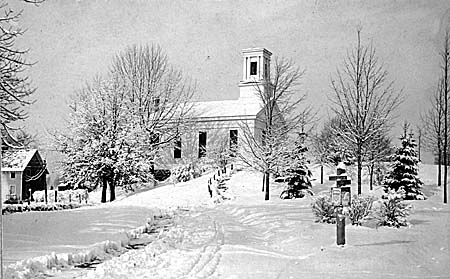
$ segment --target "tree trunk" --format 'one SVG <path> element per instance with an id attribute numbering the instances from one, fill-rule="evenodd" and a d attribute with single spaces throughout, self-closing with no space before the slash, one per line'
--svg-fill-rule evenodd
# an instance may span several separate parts
<path id="1" fill-rule="evenodd" d="M 46 180 L 44 180 L 45 190 L 45 203 L 48 204 L 48 193 L 47 184 Z"/>
<path id="2" fill-rule="evenodd" d="M 265 200 L 269 200 L 269 180 L 270 176 L 269 178 L 270 175 L 267 171 L 265 174 Z"/>
<path id="3" fill-rule="evenodd" d="M 362 157 L 360 151 L 361 153 L 361 148 L 359 145 L 358 149 L 357 160 L 357 181 L 358 191 L 358 195 L 361 195 L 362 191 Z"/>
<path id="4" fill-rule="evenodd" d="M 113 176 L 110 181 L 110 202 L 114 201 L 116 197 L 115 196 L 115 177 Z"/>
<path id="5" fill-rule="evenodd" d="M 441 180 L 442 178 L 442 160 L 441 156 L 442 152 L 440 149 L 440 145 L 438 148 L 438 175 L 437 182 L 438 186 L 441 186 L 442 184 Z"/>
<path id="6" fill-rule="evenodd" d="M 323 183 L 323 176 L 324 168 L 322 164 L 321 167 L 321 175 L 320 173 L 321 177 L 320 175 L 321 181 L 320 179 L 322 185 Z"/>
<path id="7" fill-rule="evenodd" d="M 447 203 L 447 176 L 448 168 L 447 170 L 448 160 L 448 152 L 447 154 L 448 148 L 448 125 L 447 121 L 448 115 L 448 104 L 447 97 L 448 99 L 447 89 L 445 85 L 444 94 L 444 134 L 443 161 L 444 168 L 443 181 L 443 196 L 444 194 L 443 201 L 445 203 Z"/>
<path id="8" fill-rule="evenodd" d="M 262 192 L 266 191 L 265 190 L 265 173 L 263 173 L 263 179 L 262 188 Z"/>
<path id="9" fill-rule="evenodd" d="M 449 30 L 446 30 L 445 38 L 444 57 L 443 55 L 444 61 L 444 118 L 444 145 L 443 149 L 444 159 L 444 163 L 443 194 L 444 195 L 443 200 L 444 203 L 447 203 L 447 176 L 448 168 L 447 170 L 448 160 L 448 103 L 448 71 L 449 63 L 448 59 L 449 53 Z"/>
<path id="10" fill-rule="evenodd" d="M 106 176 L 102 176 L 102 192 L 101 201 L 102 203 L 106 203 L 107 189 L 107 180 Z"/>
<path id="11" fill-rule="evenodd" d="M 370 175 L 369 183 L 369 188 L 372 192 L 373 188 L 373 175 L 374 171 L 374 167 L 373 163 L 370 167 L 369 165 L 369 177 Z"/>

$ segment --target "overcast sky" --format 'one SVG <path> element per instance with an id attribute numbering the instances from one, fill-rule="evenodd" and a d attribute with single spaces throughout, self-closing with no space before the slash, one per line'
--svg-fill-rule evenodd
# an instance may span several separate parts
<path id="1" fill-rule="evenodd" d="M 319 108 L 322 115 L 327 115 L 327 96 L 330 92 L 330 79 L 346 54 L 347 49 L 356 44 L 356 29 L 359 24 L 363 26 L 363 42 L 372 41 L 381 60 L 389 71 L 389 78 L 395 81 L 395 88 L 404 92 L 406 99 L 398 111 L 400 124 L 404 119 L 416 123 L 438 78 L 439 68 L 438 52 L 445 19 L 450 16 L 448 0 L 436 1 L 329 1 L 186 1 L 62 0 L 48 0 L 38 7 L 31 5 L 21 5 L 24 9 L 20 25 L 28 30 L 19 42 L 20 46 L 30 48 L 29 59 L 38 63 L 30 70 L 30 76 L 38 90 L 35 95 L 36 103 L 31 107 L 27 127 L 33 132 L 42 133 L 45 129 L 64 128 L 64 118 L 68 118 L 67 97 L 96 74 L 106 71 L 114 55 L 129 45 L 158 43 L 167 53 L 171 62 L 182 69 L 186 75 L 198 80 L 200 97 L 207 100 L 230 99 L 237 98 L 239 93 L 237 85 L 241 77 L 241 49 L 251 47 L 267 47 L 274 55 L 291 58 L 306 71 L 301 89 L 308 94 L 308 100 Z"/>

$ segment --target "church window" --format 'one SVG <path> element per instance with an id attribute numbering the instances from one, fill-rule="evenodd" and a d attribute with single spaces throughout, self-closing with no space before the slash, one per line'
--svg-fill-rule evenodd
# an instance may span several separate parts
<path id="1" fill-rule="evenodd" d="M 15 195 L 16 193 L 16 186 L 14 185 L 10 185 L 9 194 L 11 195 Z"/>
<path id="2" fill-rule="evenodd" d="M 175 141 L 174 154 L 174 158 L 181 158 L 181 151 L 182 143 L 180 138 Z"/>
<path id="3" fill-rule="evenodd" d="M 11 172 L 10 174 L 10 178 L 13 179 L 15 179 L 16 175 L 15 176 L 15 172 Z"/>
<path id="4" fill-rule="evenodd" d="M 231 150 L 236 149 L 238 142 L 238 130 L 230 130 L 230 148 L 233 149 Z"/>
<path id="5" fill-rule="evenodd" d="M 161 137 L 159 133 L 152 133 L 150 136 L 150 144 L 153 146 L 159 144 L 161 141 Z"/>
<path id="6" fill-rule="evenodd" d="M 250 75 L 257 75 L 257 62 L 251 62 L 250 65 Z"/>
<path id="7" fill-rule="evenodd" d="M 199 150 L 198 157 L 201 158 L 206 156 L 206 151 L 207 133 L 205 132 L 199 132 Z"/>
<path id="8" fill-rule="evenodd" d="M 160 98 L 159 97 L 155 97 L 154 102 L 153 100 L 154 109 L 155 111 L 159 111 L 160 102 Z"/>

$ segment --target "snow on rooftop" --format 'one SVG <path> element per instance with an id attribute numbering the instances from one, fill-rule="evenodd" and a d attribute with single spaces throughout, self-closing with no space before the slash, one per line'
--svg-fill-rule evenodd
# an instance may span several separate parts
<path id="1" fill-rule="evenodd" d="M 200 118 L 217 117 L 225 117 L 248 116 L 256 116 L 262 109 L 261 103 L 256 102 L 248 101 L 242 100 L 230 100 L 214 101 L 194 102 L 194 114 Z"/>
<path id="2" fill-rule="evenodd" d="M 37 151 L 36 149 L 13 149 L 15 150 L 10 150 L 2 151 L 2 163 L 1 167 L 2 171 L 23 171 L 26 167 L 34 155 Z"/>

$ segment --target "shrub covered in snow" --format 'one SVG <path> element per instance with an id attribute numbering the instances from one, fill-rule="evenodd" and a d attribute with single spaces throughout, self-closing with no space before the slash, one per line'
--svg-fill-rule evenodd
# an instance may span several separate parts
<path id="1" fill-rule="evenodd" d="M 10 204 L 4 205 L 2 210 L 2 214 L 7 214 L 20 212 L 35 211 L 55 211 L 69 209 L 73 209 L 81 207 L 86 205 L 87 204 L 71 203 L 51 203 L 47 204 L 43 203 L 31 203 L 30 205 L 26 204 Z"/>
<path id="2" fill-rule="evenodd" d="M 405 191 L 401 187 L 399 191 L 389 190 L 387 195 L 387 199 L 381 200 L 380 208 L 375 212 L 375 216 L 378 220 L 378 224 L 381 226 L 399 227 L 408 225 L 407 218 L 410 214 L 411 206 L 403 202 L 405 195 Z"/>
<path id="3" fill-rule="evenodd" d="M 361 225 L 362 221 L 371 213 L 374 200 L 374 197 L 370 196 L 357 195 L 353 195 L 351 203 L 351 207 L 349 208 L 348 215 L 351 221 L 352 225 Z"/>
<path id="4" fill-rule="evenodd" d="M 176 167 L 171 170 L 171 176 L 173 181 L 178 182 L 185 182 L 198 177 L 202 174 L 204 170 L 196 164 L 188 164 L 184 165 L 181 165 Z"/>
<path id="5" fill-rule="evenodd" d="M 333 223 L 333 225 L 336 221 L 336 218 L 334 209 L 334 205 L 332 204 L 331 199 L 329 195 L 321 195 L 323 196 L 318 196 L 313 202 L 311 206 L 312 206 L 312 210 L 316 218 L 316 222 L 329 223 Z"/>
<path id="6" fill-rule="evenodd" d="M 347 208 L 344 208 L 344 213 L 350 220 L 353 225 L 360 225 L 365 218 L 369 216 L 372 211 L 372 206 L 375 199 L 371 196 L 361 196 L 354 195 L 352 198 L 351 206 Z M 334 224 L 336 221 L 335 211 L 335 207 L 332 203 L 331 199 L 329 195 L 322 195 L 316 198 L 312 204 L 312 210 L 316 218 L 316 222 L 329 223 Z"/>

